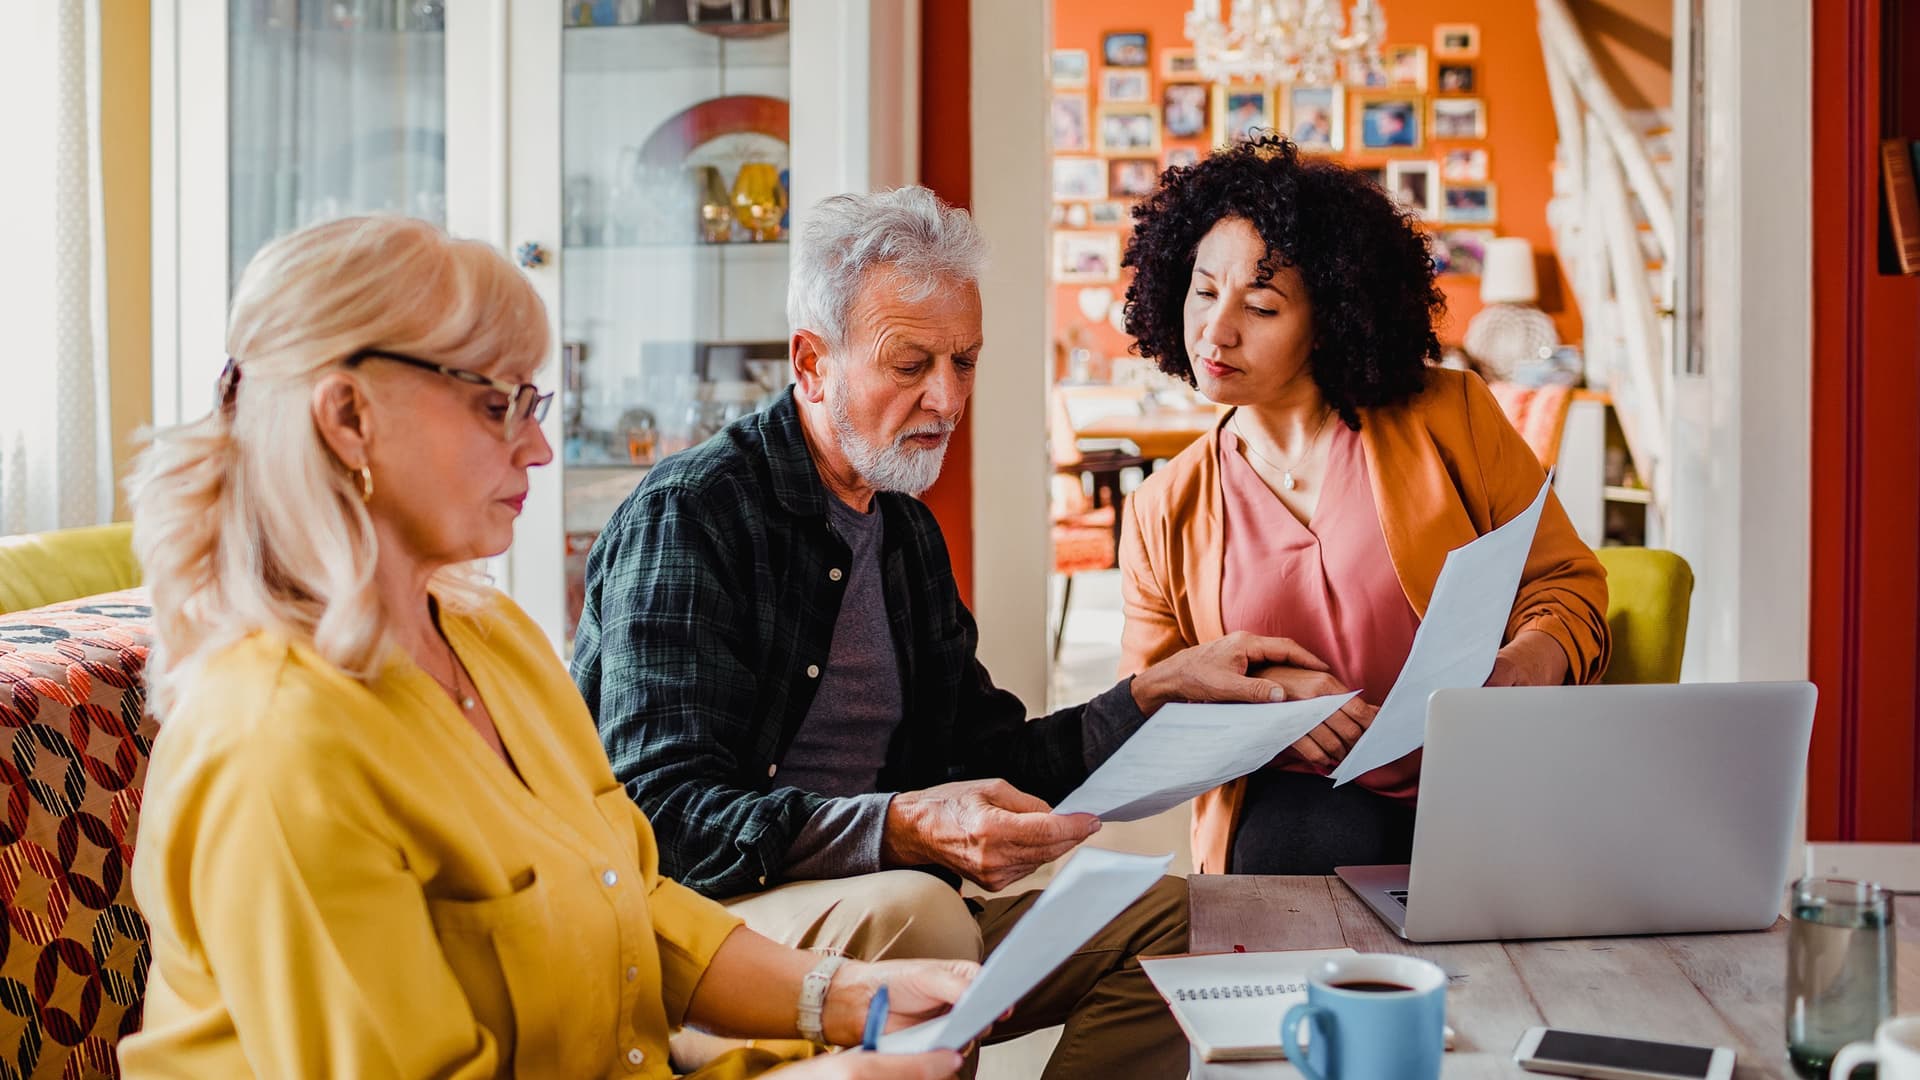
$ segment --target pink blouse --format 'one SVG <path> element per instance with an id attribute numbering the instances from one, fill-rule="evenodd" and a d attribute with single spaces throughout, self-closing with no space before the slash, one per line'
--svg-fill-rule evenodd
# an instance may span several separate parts
<path id="1" fill-rule="evenodd" d="M 1404 665 L 1420 621 L 1406 597 L 1389 556 L 1371 490 L 1364 448 L 1357 432 L 1336 423 L 1323 487 L 1310 524 L 1303 524 L 1268 488 L 1240 451 L 1240 441 L 1230 427 L 1222 427 L 1219 445 L 1225 536 L 1221 612 L 1225 630 L 1288 637 L 1330 665 L 1334 677 L 1376 706 L 1383 702 Z M 1417 753 L 1363 775 L 1357 781 L 1364 787 L 1390 797 L 1410 800 L 1416 796 L 1421 754 Z M 1322 772 L 1303 761 L 1291 760 L 1281 766 L 1291 772 Z"/>

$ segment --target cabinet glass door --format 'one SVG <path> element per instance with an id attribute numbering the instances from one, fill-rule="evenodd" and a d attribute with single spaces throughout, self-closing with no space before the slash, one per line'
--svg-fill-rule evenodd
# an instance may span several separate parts
<path id="1" fill-rule="evenodd" d="M 567 568 L 566 637 L 570 642 L 582 605 L 586 553 L 610 515 L 660 458 L 693 445 L 776 395 L 787 381 L 786 345 L 788 109 L 791 49 L 785 0 L 563 0 L 561 301 L 563 502 Z"/>
<path id="2" fill-rule="evenodd" d="M 446 213 L 445 141 L 446 137 L 445 0 L 228 0 L 229 285 L 266 241 L 305 225 L 352 213 L 383 212 L 406 214 L 444 224 Z"/>

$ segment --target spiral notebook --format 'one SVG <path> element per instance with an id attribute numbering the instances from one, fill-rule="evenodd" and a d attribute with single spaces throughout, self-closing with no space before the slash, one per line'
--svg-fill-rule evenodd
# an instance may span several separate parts
<path id="1" fill-rule="evenodd" d="M 1291 1006 L 1306 1000 L 1306 973 L 1325 959 L 1356 954 L 1351 948 L 1274 952 L 1253 952 L 1142 958 L 1143 967 L 1203 1062 L 1225 1062 L 1282 1059 L 1286 1056 L 1280 1041 L 1280 1019 Z M 1447 1028 L 1446 1046 L 1452 1048 L 1453 1031 Z"/>

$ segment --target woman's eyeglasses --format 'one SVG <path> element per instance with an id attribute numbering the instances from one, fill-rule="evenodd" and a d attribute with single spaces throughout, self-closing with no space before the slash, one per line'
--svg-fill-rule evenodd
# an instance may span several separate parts
<path id="1" fill-rule="evenodd" d="M 518 384 L 493 378 L 477 372 L 383 350 L 363 349 L 349 356 L 345 362 L 349 367 L 369 358 L 385 359 L 442 375 L 468 384 L 490 388 L 506 397 L 509 403 L 505 411 L 503 423 L 503 437 L 510 442 L 520 421 L 529 420 L 537 424 L 544 420 L 554 397 L 552 392 L 542 394 L 534 384 Z"/>

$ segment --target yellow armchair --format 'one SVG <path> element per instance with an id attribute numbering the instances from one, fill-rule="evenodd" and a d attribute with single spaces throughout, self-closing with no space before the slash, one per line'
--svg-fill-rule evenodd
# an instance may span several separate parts
<path id="1" fill-rule="evenodd" d="M 129 522 L 0 537 L 0 614 L 32 609 L 64 601 L 131 588 L 142 583 L 142 572 L 132 552 L 132 527 Z"/>
<path id="2" fill-rule="evenodd" d="M 1612 639 L 1611 662 L 1601 681 L 1605 683 L 1674 683 L 1679 681 L 1694 578 L 1687 561 L 1671 551 L 1634 547 L 1604 547 L 1595 551 L 1608 574 L 1609 604 L 1608 621 Z"/>

